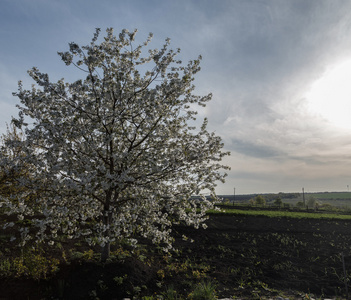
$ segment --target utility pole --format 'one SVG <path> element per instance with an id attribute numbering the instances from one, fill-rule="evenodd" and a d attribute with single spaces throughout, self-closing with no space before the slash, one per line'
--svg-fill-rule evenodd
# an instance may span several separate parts
<path id="1" fill-rule="evenodd" d="M 235 186 L 234 188 L 234 192 L 233 205 L 234 207 L 235 201 Z"/>
<path id="2" fill-rule="evenodd" d="M 303 202 L 305 208 L 306 206 L 305 201 L 304 188 L 303 186 L 302 190 L 303 196 Z"/>

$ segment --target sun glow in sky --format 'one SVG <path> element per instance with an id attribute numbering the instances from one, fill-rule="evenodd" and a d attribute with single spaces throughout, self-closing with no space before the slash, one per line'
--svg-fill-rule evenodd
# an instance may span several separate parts
<path id="1" fill-rule="evenodd" d="M 314 82 L 309 92 L 306 96 L 311 113 L 321 117 L 327 121 L 331 126 L 335 126 L 344 129 L 351 129 L 351 59 L 333 66 L 327 70 L 321 78 Z"/>

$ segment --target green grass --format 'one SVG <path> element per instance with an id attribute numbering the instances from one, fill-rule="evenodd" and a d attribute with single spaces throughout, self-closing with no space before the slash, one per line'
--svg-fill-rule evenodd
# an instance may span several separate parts
<path id="1" fill-rule="evenodd" d="M 345 215 L 333 213 L 319 213 L 299 212 L 281 211 L 259 210 L 261 211 L 254 210 L 250 210 L 228 209 L 222 209 L 221 211 L 213 210 L 208 211 L 208 215 L 209 214 L 244 215 L 253 216 L 264 216 L 272 218 L 286 218 L 309 219 L 330 219 L 347 220 L 351 220 L 351 215 Z"/>

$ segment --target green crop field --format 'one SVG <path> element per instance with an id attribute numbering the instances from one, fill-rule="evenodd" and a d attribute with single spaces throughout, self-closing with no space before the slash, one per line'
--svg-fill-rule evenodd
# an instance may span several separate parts
<path id="1" fill-rule="evenodd" d="M 212 210 L 207 213 L 211 214 L 215 214 L 236 215 L 259 216 L 264 216 L 272 218 L 285 218 L 308 219 L 321 219 L 342 220 L 351 220 L 351 215 L 344 214 L 330 213 L 325 213 L 303 212 L 283 211 L 261 210 L 251 210 L 229 209 L 222 209 L 220 210 Z"/>
<path id="2" fill-rule="evenodd" d="M 305 193 L 304 197 L 306 202 L 312 197 L 316 199 L 317 200 L 319 204 L 323 205 L 324 204 L 328 204 L 334 207 L 344 208 L 348 208 L 351 209 L 351 193 L 349 192 L 321 192 L 319 193 Z M 298 197 L 294 198 L 282 198 L 283 203 L 286 203 L 290 205 L 295 206 L 298 202 L 303 201 L 303 200 L 302 192 Z"/>
<path id="3" fill-rule="evenodd" d="M 349 192 L 326 192 L 322 193 L 307 193 L 306 195 L 307 197 L 312 196 L 318 199 L 334 200 L 341 199 L 346 199 L 351 200 L 351 193 Z"/>

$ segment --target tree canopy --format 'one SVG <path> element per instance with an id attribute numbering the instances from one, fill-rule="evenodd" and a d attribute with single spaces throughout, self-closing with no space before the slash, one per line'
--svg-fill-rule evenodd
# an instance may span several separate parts
<path id="1" fill-rule="evenodd" d="M 34 67 L 27 72 L 36 83 L 27 91 L 19 81 L 19 91 L 13 94 L 20 99 L 19 116 L 13 119 L 13 124 L 24 131 L 24 138 L 20 147 L 25 151 L 20 160 L 36 167 L 33 175 L 22 179 L 39 192 L 35 208 L 24 201 L 19 201 L 17 211 L 5 196 L 0 203 L 11 211 L 33 217 L 32 223 L 38 228 L 35 234 L 28 232 L 25 239 L 34 237 L 39 241 L 54 243 L 58 233 L 74 238 L 84 236 L 89 243 L 103 246 L 103 257 L 108 258 L 110 243 L 127 238 L 132 244 L 137 242 L 138 237 L 144 237 L 163 245 L 165 250 L 172 248 L 171 228 L 173 223 L 181 221 L 198 228 L 205 219 L 205 211 L 213 206 L 204 196 L 201 200 L 190 197 L 208 190 L 214 197 L 216 182 L 223 181 L 226 174 L 220 170 L 229 168 L 219 163 L 229 153 L 222 151 L 223 145 L 221 138 L 207 131 L 207 118 L 198 129 L 190 125 L 196 118 L 195 105 L 205 106 L 211 99 L 211 94 L 203 96 L 194 95 L 194 75 L 200 71 L 200 57 L 184 65 L 176 56 L 181 51 L 169 49 L 169 38 L 160 50 L 148 48 L 152 33 L 142 45 L 134 46 L 136 31 L 123 30 L 117 37 L 110 27 L 99 44 L 101 30 L 97 29 L 90 44 L 83 46 L 71 42 L 68 51 L 58 53 L 66 66 L 73 66 L 82 71 L 83 78 L 69 84 L 62 79 L 56 82 L 51 82 L 48 75 Z M 18 157 L 13 157 L 11 164 L 19 164 Z M 34 218 L 39 212 L 45 218 Z M 8 142 L 5 147 L 10 147 L 14 143 Z M 148 50 L 145 57 L 143 49 Z"/>

